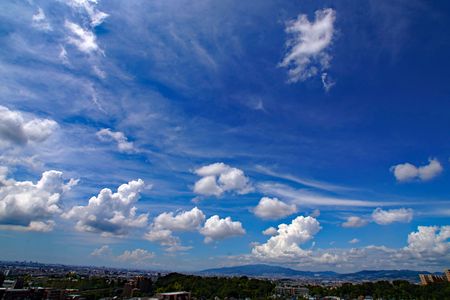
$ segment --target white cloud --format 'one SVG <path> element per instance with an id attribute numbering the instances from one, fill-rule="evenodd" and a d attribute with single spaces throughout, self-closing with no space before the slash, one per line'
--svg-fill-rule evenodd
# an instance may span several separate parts
<path id="1" fill-rule="evenodd" d="M 81 51 L 85 53 L 90 54 L 99 51 L 101 51 L 97 43 L 95 34 L 91 31 L 83 28 L 77 24 L 66 20 L 65 23 L 65 27 L 69 30 L 71 34 L 68 38 L 68 42 L 75 46 Z"/>
<path id="2" fill-rule="evenodd" d="M 266 243 L 256 246 L 252 249 L 252 253 L 255 257 L 274 260 L 299 257 L 307 256 L 311 253 L 300 248 L 299 245 L 311 240 L 314 236 L 321 228 L 319 223 L 315 218 L 311 217 L 299 216 L 292 221 L 291 224 L 282 224 L 278 225 L 278 234 L 270 238 Z"/>
<path id="3" fill-rule="evenodd" d="M 46 119 L 34 118 L 17 111 L 12 111 L 5 107 L 0 105 L 0 147 L 2 147 L 13 145 L 24 145 L 30 142 L 40 143 L 48 139 L 58 126 L 54 120 Z"/>
<path id="4" fill-rule="evenodd" d="M 342 227 L 349 228 L 354 228 L 366 226 L 369 222 L 369 221 L 360 217 L 356 216 L 351 216 L 347 218 L 346 222 L 342 223 Z"/>
<path id="5" fill-rule="evenodd" d="M 322 73 L 321 78 L 324 89 L 328 92 L 336 83 L 336 82 L 329 77 L 328 73 Z"/>
<path id="6" fill-rule="evenodd" d="M 254 209 L 254 214 L 259 217 L 263 219 L 278 219 L 283 218 L 297 212 L 297 207 L 293 204 L 289 205 L 275 198 L 262 197 L 258 204 Z"/>
<path id="7" fill-rule="evenodd" d="M 327 76 L 324 71 L 328 69 L 332 58 L 327 49 L 332 43 L 334 31 L 335 10 L 329 8 L 315 11 L 315 19 L 313 23 L 309 21 L 307 15 L 300 14 L 297 19 L 287 23 L 286 31 L 290 36 L 286 43 L 288 51 L 282 61 L 279 65 L 288 69 L 289 82 L 293 83 L 305 80 L 316 75 L 321 72 L 325 75 L 325 80 Z M 328 83 L 323 86 L 328 89 L 332 86 Z"/>
<path id="8" fill-rule="evenodd" d="M 150 231 L 146 233 L 144 237 L 148 240 L 153 242 L 157 242 L 164 246 L 169 246 L 171 247 L 176 246 L 180 244 L 180 240 L 179 238 L 172 235 L 172 231 L 168 229 L 158 228 L 151 228 L 151 230 Z"/>
<path id="9" fill-rule="evenodd" d="M 90 19 L 90 23 L 91 27 L 95 27 L 103 23 L 104 20 L 109 16 L 108 14 L 97 9 L 96 6 L 99 2 L 96 0 L 67 0 L 66 3 L 72 7 L 74 8 L 83 9 L 88 15 Z"/>
<path id="10" fill-rule="evenodd" d="M 418 232 L 413 232 L 408 235 L 408 246 L 404 249 L 411 253 L 415 256 L 418 257 L 438 255 L 448 255 L 450 252 L 450 226 L 418 226 Z"/>
<path id="11" fill-rule="evenodd" d="M 198 229 L 202 225 L 205 220 L 205 216 L 201 210 L 195 207 L 189 211 L 184 211 L 174 216 L 173 212 L 169 213 L 165 212 L 161 214 L 154 219 L 153 225 L 158 228 L 163 228 L 168 229 L 174 231 L 193 231 Z"/>
<path id="12" fill-rule="evenodd" d="M 245 175 L 243 171 L 239 169 L 231 167 L 223 163 L 215 163 L 210 165 L 204 166 L 196 170 L 195 173 L 200 176 L 203 177 L 195 183 L 194 192 L 201 195 L 212 196 L 219 196 L 228 191 L 231 192 L 235 192 L 239 194 L 247 194 L 253 190 L 249 180 Z"/>
<path id="13" fill-rule="evenodd" d="M 356 238 L 354 238 L 350 240 L 349 243 L 351 244 L 355 244 L 360 242 L 360 240 Z"/>
<path id="14" fill-rule="evenodd" d="M 148 214 L 136 214 L 137 209 L 135 205 L 140 197 L 140 193 L 144 188 L 144 181 L 140 179 L 131 181 L 127 184 L 122 184 L 118 189 L 116 193 L 107 188 L 102 189 L 98 195 L 91 198 L 86 206 L 76 206 L 72 208 L 62 216 L 77 221 L 76 229 L 80 231 L 93 232 L 101 233 L 105 235 L 124 235 L 128 233 L 129 229 L 143 227 L 147 226 Z"/>
<path id="15" fill-rule="evenodd" d="M 401 209 L 382 210 L 381 208 L 376 208 L 373 212 L 372 214 L 372 218 L 374 222 L 381 225 L 385 225 L 390 224 L 396 222 L 400 222 L 407 223 L 411 222 L 413 215 L 413 210 L 411 209 L 399 208 Z"/>
<path id="16" fill-rule="evenodd" d="M 387 205 L 397 205 L 398 203 L 391 202 L 373 201 L 358 199 L 339 198 L 315 192 L 312 192 L 308 189 L 294 189 L 287 185 L 278 183 L 264 182 L 257 185 L 258 191 L 264 194 L 272 195 L 289 201 L 290 202 L 300 206 L 344 206 L 367 207 L 373 207 Z"/>
<path id="17" fill-rule="evenodd" d="M 320 211 L 319 209 L 315 209 L 311 212 L 310 216 L 315 218 L 319 217 L 321 212 Z"/>
<path id="18" fill-rule="evenodd" d="M 68 183 L 64 183 L 62 172 L 52 170 L 44 172 L 40 180 L 35 184 L 30 181 L 18 181 L 6 178 L 7 168 L 3 167 L 0 171 L 0 224 L 6 229 L 36 231 L 46 232 L 52 230 L 55 224 L 51 219 L 62 212 L 60 203 L 62 195 L 74 185 L 78 182 L 71 179 Z"/>
<path id="19" fill-rule="evenodd" d="M 205 220 L 205 216 L 201 210 L 194 206 L 193 210 L 180 212 L 176 215 L 172 212 L 169 213 L 165 212 L 157 216 L 154 220 L 149 232 L 145 234 L 145 238 L 151 241 L 159 243 L 164 246 L 167 246 L 166 251 L 174 252 L 177 251 L 184 251 L 190 249 L 190 247 L 180 245 L 180 238 L 173 236 L 173 232 L 178 231 L 198 231 Z"/>
<path id="20" fill-rule="evenodd" d="M 146 263 L 150 260 L 155 257 L 154 253 L 139 248 L 134 250 L 126 250 L 121 254 L 117 256 L 113 255 L 112 251 L 108 245 L 104 245 L 99 248 L 95 249 L 90 255 L 97 258 L 104 259 L 111 259 L 115 261 L 119 261 L 132 264 L 134 265 Z"/>
<path id="21" fill-rule="evenodd" d="M 270 227 L 268 228 L 263 231 L 262 230 L 263 235 L 272 236 L 276 235 L 278 233 L 276 228 L 274 227 Z"/>
<path id="22" fill-rule="evenodd" d="M 206 220 L 204 227 L 200 228 L 200 233 L 205 236 L 205 243 L 211 243 L 209 242 L 220 240 L 234 236 L 244 235 L 245 231 L 241 223 L 242 222 L 234 221 L 229 217 L 222 219 L 217 215 L 215 215 Z"/>
<path id="23" fill-rule="evenodd" d="M 115 141 L 117 144 L 118 150 L 121 152 L 130 153 L 136 151 L 133 143 L 128 141 L 128 139 L 124 134 L 124 133 L 118 131 L 116 132 L 108 128 L 107 128 L 99 130 L 96 134 L 97 136 L 101 141 L 109 142 L 110 141 Z"/>
<path id="24" fill-rule="evenodd" d="M 108 257 L 112 256 L 112 252 L 109 246 L 108 245 L 104 245 L 99 248 L 95 249 L 90 255 L 96 257 Z"/>
<path id="25" fill-rule="evenodd" d="M 32 17 L 32 26 L 39 30 L 46 31 L 50 31 L 53 29 L 52 28 L 46 17 L 46 16 L 43 10 L 39 7 L 37 12 Z"/>
<path id="26" fill-rule="evenodd" d="M 155 254 L 153 252 L 149 252 L 146 250 L 140 249 L 136 249 L 131 251 L 129 250 L 125 250 L 121 255 L 117 256 L 118 260 L 134 264 L 143 263 L 153 258 L 154 258 Z"/>
<path id="27" fill-rule="evenodd" d="M 204 195 L 208 195 L 219 196 L 223 193 L 223 191 L 217 184 L 216 177 L 211 175 L 212 176 L 206 176 L 197 181 L 194 186 L 194 192 L 198 194 Z"/>
<path id="28" fill-rule="evenodd" d="M 395 178 L 400 182 L 406 182 L 416 180 L 427 181 L 432 179 L 439 175 L 443 170 L 443 168 L 440 163 L 437 159 L 429 159 L 429 164 L 423 166 L 417 167 L 409 163 L 399 164 L 391 167 L 390 169 L 394 174 Z"/>
<path id="29" fill-rule="evenodd" d="M 63 64 L 68 65 L 70 64 L 68 56 L 67 51 L 64 46 L 60 45 L 60 51 L 58 57 Z"/>

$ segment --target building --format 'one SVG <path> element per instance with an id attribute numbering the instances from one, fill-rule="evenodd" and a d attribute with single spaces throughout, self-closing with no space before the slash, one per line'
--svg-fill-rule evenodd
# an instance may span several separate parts
<path id="1" fill-rule="evenodd" d="M 446 269 L 444 272 L 444 276 L 449 283 L 450 281 L 450 269 Z"/>
<path id="2" fill-rule="evenodd" d="M 309 295 L 309 290 L 308 288 L 295 285 L 286 285 L 284 286 L 277 286 L 276 289 L 276 294 L 281 296 L 294 297 L 308 297 Z"/>
<path id="3" fill-rule="evenodd" d="M 191 296 L 191 292 L 181 291 L 180 292 L 176 292 L 162 293 L 157 294 L 157 298 L 160 300 L 190 300 Z"/>
<path id="4" fill-rule="evenodd" d="M 431 274 L 419 274 L 419 277 L 422 285 L 427 285 L 433 283 L 439 282 L 443 282 L 445 281 L 443 276 Z"/>
<path id="5" fill-rule="evenodd" d="M 22 289 L 24 284 L 24 282 L 23 278 L 19 278 L 15 280 L 4 280 L 2 284 L 3 289 L 4 288 L 11 289 Z"/>

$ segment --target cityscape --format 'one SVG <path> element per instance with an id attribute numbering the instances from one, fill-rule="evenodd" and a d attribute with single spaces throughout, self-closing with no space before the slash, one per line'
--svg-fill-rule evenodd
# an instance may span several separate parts
<path id="1" fill-rule="evenodd" d="M 115 299 L 151 300 L 230 299 L 420 299 L 446 299 L 450 288 L 450 269 L 446 269 L 442 274 L 423 274 L 416 272 L 417 278 L 404 279 L 400 273 L 392 275 L 378 273 L 377 281 L 363 277 L 356 278 L 353 273 L 353 280 L 343 279 L 336 275 L 319 278 L 320 274 L 284 277 L 279 274 L 252 276 L 220 273 L 219 269 L 202 271 L 190 274 L 148 271 L 135 269 L 121 269 L 102 267 L 50 265 L 33 262 L 0 262 L 0 299 L 67 300 L 96 299 L 110 300 Z M 236 267 L 233 272 L 238 272 L 240 267 Z M 251 268 L 244 266 L 247 273 Z M 259 266 L 249 266 L 254 268 Z"/>
<path id="2" fill-rule="evenodd" d="M 0 1 L 0 300 L 305 300 L 450 300 L 450 34 L 450 1 L 418 0 L 5 0 Z"/>

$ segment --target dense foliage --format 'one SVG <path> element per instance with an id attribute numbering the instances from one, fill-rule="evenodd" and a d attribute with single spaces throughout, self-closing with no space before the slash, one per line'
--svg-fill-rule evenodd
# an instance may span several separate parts
<path id="1" fill-rule="evenodd" d="M 159 292 L 186 291 L 190 291 L 193 297 L 208 299 L 212 299 L 216 296 L 220 298 L 231 297 L 238 298 L 265 299 L 272 295 L 275 285 L 269 281 L 254 279 L 250 279 L 247 277 L 230 277 L 226 278 L 222 277 L 204 277 L 188 275 L 184 275 L 176 273 L 172 273 L 160 278 L 156 281 L 156 291 Z"/>
<path id="2" fill-rule="evenodd" d="M 353 284 L 347 283 L 335 288 L 330 288 L 318 286 L 308 286 L 311 295 L 316 296 L 337 296 L 349 299 L 357 298 L 359 296 L 364 296 L 369 295 L 376 299 L 378 298 L 389 299 L 400 299 L 404 300 L 413 299 L 419 300 L 450 299 L 450 283 L 445 282 L 441 283 L 437 283 L 425 286 L 412 284 L 407 281 L 398 280 L 391 283 L 387 281 L 370 282 L 358 284 Z"/>

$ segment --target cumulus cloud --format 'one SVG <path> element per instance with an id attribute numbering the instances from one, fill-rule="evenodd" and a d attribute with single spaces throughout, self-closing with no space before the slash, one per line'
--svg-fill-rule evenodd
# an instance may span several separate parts
<path id="1" fill-rule="evenodd" d="M 413 210 L 404 208 L 387 210 L 382 210 L 381 208 L 377 208 L 373 211 L 372 216 L 372 218 L 375 223 L 382 225 L 387 225 L 396 222 L 408 223 L 411 222 L 413 215 Z"/>
<path id="2" fill-rule="evenodd" d="M 145 236 L 145 238 L 151 241 L 159 243 L 164 246 L 167 246 L 166 251 L 182 251 L 190 249 L 192 247 L 182 246 L 180 244 L 180 238 L 173 236 L 173 232 L 180 231 L 198 231 L 205 220 L 205 216 L 201 210 L 195 207 L 191 210 L 181 212 L 175 215 L 173 212 L 165 212 L 157 216 L 154 220 L 149 232 Z"/>
<path id="3" fill-rule="evenodd" d="M 76 229 L 80 231 L 100 233 L 107 235 L 124 235 L 128 233 L 129 229 L 143 227 L 147 226 L 148 214 L 137 214 L 137 209 L 135 205 L 139 199 L 141 191 L 145 188 L 144 180 L 138 179 L 129 182 L 120 186 L 114 194 L 109 188 L 102 189 L 98 195 L 91 198 L 86 206 L 75 206 L 63 215 L 66 218 L 76 220 Z"/>
<path id="4" fill-rule="evenodd" d="M 168 246 L 171 247 L 179 245 L 180 241 L 180 239 L 179 238 L 172 235 L 172 231 L 168 229 L 158 228 L 151 228 L 151 230 L 145 234 L 145 238 L 150 241 L 155 242 L 157 242 L 164 246 Z"/>
<path id="5" fill-rule="evenodd" d="M 254 214 L 259 217 L 263 219 L 270 219 L 274 220 L 283 218 L 297 212 L 297 208 L 295 204 L 289 205 L 275 198 L 262 197 L 258 204 L 254 209 Z"/>
<path id="6" fill-rule="evenodd" d="M 234 221 L 229 217 L 222 219 L 217 215 L 215 215 L 206 220 L 204 226 L 200 229 L 200 233 L 205 236 L 205 243 L 209 243 L 215 241 L 235 236 L 244 235 L 246 232 L 242 225 L 240 221 Z"/>
<path id="7" fill-rule="evenodd" d="M 108 245 L 104 245 L 99 248 L 95 249 L 94 250 L 90 255 L 96 257 L 108 257 L 112 256 L 112 252 L 109 246 Z"/>
<path id="8" fill-rule="evenodd" d="M 68 38 L 68 43 L 72 44 L 78 48 L 82 52 L 89 54 L 101 51 L 97 43 L 95 34 L 88 29 L 84 29 L 79 25 L 75 23 L 65 20 L 65 26 L 69 31 L 70 35 Z"/>
<path id="9" fill-rule="evenodd" d="M 356 238 L 354 238 L 350 240 L 349 243 L 351 244 L 355 244 L 360 242 L 360 240 Z"/>
<path id="10" fill-rule="evenodd" d="M 108 245 L 104 245 L 99 248 L 95 249 L 91 254 L 91 256 L 98 258 L 108 259 L 112 259 L 116 261 L 119 261 L 132 264 L 140 264 L 145 263 L 155 257 L 154 253 L 140 248 L 133 250 L 125 250 L 122 254 L 115 256 L 112 251 Z"/>
<path id="11" fill-rule="evenodd" d="M 226 192 L 235 192 L 239 194 L 247 194 L 253 190 L 249 180 L 245 175 L 243 171 L 239 169 L 231 167 L 223 163 L 213 163 L 215 164 L 208 165 L 195 170 L 195 173 L 202 178 L 195 183 L 194 192 L 200 195 L 213 196 L 219 196 Z"/>
<path id="12" fill-rule="evenodd" d="M 351 216 L 347 218 L 347 219 L 342 225 L 342 227 L 349 228 L 353 228 L 366 226 L 369 222 L 369 221 L 360 217 L 356 216 Z"/>
<path id="13" fill-rule="evenodd" d="M 276 260 L 290 258 L 300 257 L 309 255 L 310 251 L 305 250 L 299 247 L 299 245 L 311 240 L 314 236 L 321 228 L 319 223 L 315 218 L 311 217 L 299 216 L 292 221 L 291 224 L 282 224 L 278 225 L 277 235 L 273 236 L 265 243 L 260 245 L 256 245 L 252 250 L 252 254 L 256 257 L 266 259 Z"/>
<path id="14" fill-rule="evenodd" d="M 46 31 L 50 31 L 53 29 L 52 28 L 46 17 L 46 16 L 43 10 L 39 7 L 37 12 L 32 16 L 32 26 L 37 29 L 39 30 Z"/>
<path id="15" fill-rule="evenodd" d="M 441 255 L 448 255 L 450 252 L 450 226 L 418 226 L 418 232 L 413 232 L 408 235 L 408 246 L 404 249 L 417 257 L 429 256 L 434 254 Z"/>
<path id="16" fill-rule="evenodd" d="M 430 180 L 434 178 L 440 174 L 444 170 L 440 163 L 437 159 L 429 159 L 429 163 L 426 165 L 417 167 L 414 165 L 409 163 L 399 164 L 391 167 L 390 169 L 393 173 L 397 181 L 402 182 L 406 182 L 415 180 L 426 181 Z"/>
<path id="17" fill-rule="evenodd" d="M 48 139 L 58 126 L 55 121 L 48 119 L 42 119 L 28 116 L 20 112 L 11 110 L 6 107 L 0 105 L 0 147 L 4 147 L 14 145 L 20 145 L 22 146 L 30 142 L 39 143 Z"/>
<path id="18" fill-rule="evenodd" d="M 7 179 L 6 175 L 8 170 L 4 166 L 0 170 L 0 224 L 6 229 L 36 231 L 46 232 L 52 230 L 55 224 L 51 219 L 55 216 L 61 214 L 61 198 L 64 193 L 78 182 L 72 179 L 67 184 L 64 181 L 62 172 L 53 170 L 44 172 L 40 180 L 36 183 L 29 181 L 17 181 L 13 179 Z"/>
<path id="19" fill-rule="evenodd" d="M 239 257 L 248 263 L 261 261 L 287 264 L 291 266 L 298 266 L 323 269 L 334 268 L 345 272 L 366 269 L 414 269 L 418 270 L 429 269 L 441 270 L 450 260 L 450 226 L 419 226 L 417 231 L 409 233 L 406 246 L 401 248 L 391 248 L 384 246 L 371 245 L 359 248 L 343 249 L 338 248 L 306 250 L 300 249 L 298 245 L 310 239 L 319 228 L 312 221 L 310 229 L 305 229 L 303 234 L 298 231 L 293 233 L 291 228 L 282 229 L 284 232 L 270 238 L 267 243 L 260 245 L 255 244 L 250 256 Z M 348 242 L 352 244 L 358 243 L 359 239 L 353 239 Z"/>
<path id="20" fill-rule="evenodd" d="M 272 236 L 273 236 L 277 234 L 277 229 L 274 227 L 270 227 L 261 232 L 265 235 Z"/>
<path id="21" fill-rule="evenodd" d="M 97 136 L 101 141 L 107 142 L 114 141 L 117 143 L 118 150 L 121 152 L 130 153 L 136 151 L 132 142 L 129 142 L 127 137 L 123 133 L 119 131 L 115 132 L 108 128 L 107 128 L 99 130 L 96 134 Z"/>
<path id="22" fill-rule="evenodd" d="M 315 21 L 309 22 L 307 15 L 301 14 L 294 20 L 288 22 L 285 31 L 290 36 L 286 43 L 287 52 L 279 65 L 288 69 L 289 82 L 293 83 L 306 80 L 321 73 L 321 77 L 327 91 L 334 84 L 328 78 L 326 71 L 329 67 L 332 57 L 327 51 L 333 40 L 334 31 L 335 13 L 333 9 L 329 8 L 315 11 Z"/>
<path id="23" fill-rule="evenodd" d="M 196 207 L 189 211 L 185 211 L 181 212 L 176 215 L 172 212 L 169 213 L 165 212 L 161 214 L 154 219 L 154 226 L 160 228 L 165 228 L 174 231 L 193 231 L 199 228 L 205 220 L 205 216 L 201 210 Z"/>
<path id="24" fill-rule="evenodd" d="M 154 258 L 155 254 L 146 250 L 140 249 L 139 248 L 131 251 L 129 250 L 125 250 L 121 255 L 117 256 L 117 259 L 121 261 L 131 263 L 133 264 L 144 263 L 149 260 L 153 258 Z"/>

